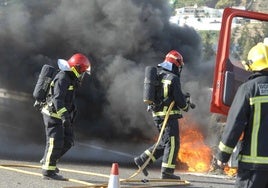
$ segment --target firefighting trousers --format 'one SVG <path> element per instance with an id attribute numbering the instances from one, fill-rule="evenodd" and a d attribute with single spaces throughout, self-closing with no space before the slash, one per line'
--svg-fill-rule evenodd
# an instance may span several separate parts
<path id="1" fill-rule="evenodd" d="M 237 188 L 268 188 L 268 171 L 260 170 L 254 170 L 242 169 L 238 167 L 238 171 L 235 186 Z"/>
<path id="2" fill-rule="evenodd" d="M 154 154 L 152 155 L 153 150 L 155 146 L 155 144 L 148 148 L 140 157 L 144 163 L 148 158 L 148 157 L 151 159 L 150 162 L 151 163 L 157 160 L 158 158 L 163 157 L 162 160 L 162 166 L 161 171 L 167 173 L 173 173 L 176 166 L 176 162 L 180 144 L 179 141 L 179 132 L 178 119 L 169 119 L 167 122 L 166 127 L 164 131 L 161 139 L 158 145 L 155 150 Z M 160 130 L 163 123 L 162 119 L 160 122 L 159 120 L 154 122 L 157 128 L 158 126 L 159 128 Z"/>
<path id="3" fill-rule="evenodd" d="M 44 154 L 43 159 L 42 171 L 43 175 L 49 175 L 50 173 L 54 173 L 56 166 L 58 160 L 73 146 L 74 142 L 74 137 L 73 128 L 71 127 L 63 127 L 61 120 L 54 118 L 51 117 L 47 115 L 43 114 L 43 120 L 45 125 L 46 139 L 46 146 Z"/>

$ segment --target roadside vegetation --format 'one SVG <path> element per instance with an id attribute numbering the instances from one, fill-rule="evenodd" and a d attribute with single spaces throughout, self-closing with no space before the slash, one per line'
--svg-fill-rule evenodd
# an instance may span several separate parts
<path id="1" fill-rule="evenodd" d="M 268 37 L 268 23 L 256 21 L 257 22 L 251 22 L 248 20 L 244 20 L 243 23 L 232 31 L 231 55 L 235 58 L 243 60 L 247 58 L 247 54 L 251 47 L 259 42 L 262 42 L 265 37 Z M 228 7 L 239 6 L 243 6 L 252 11 L 268 13 L 268 1 L 256 0 L 196 0 L 171 0 L 171 3 L 174 9 L 177 8 L 181 8 L 187 6 L 207 6 L 211 8 L 222 9 Z M 202 39 L 203 43 L 203 60 L 205 61 L 209 60 L 215 56 L 219 33 L 219 31 L 197 31 L 200 35 Z"/>

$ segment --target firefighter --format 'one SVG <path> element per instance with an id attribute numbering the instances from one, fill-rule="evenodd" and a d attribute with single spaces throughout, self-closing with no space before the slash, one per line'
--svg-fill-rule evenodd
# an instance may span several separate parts
<path id="1" fill-rule="evenodd" d="M 172 101 L 175 101 L 175 104 L 173 108 L 170 112 L 170 115 L 168 120 L 162 137 L 159 143 L 156 147 L 155 152 L 152 154 L 155 144 L 150 147 L 146 150 L 139 156 L 134 158 L 135 164 L 140 168 L 145 162 L 149 157 L 150 159 L 149 164 L 155 162 L 158 158 L 163 157 L 162 160 L 161 174 L 160 179 L 180 179 L 180 176 L 174 175 L 174 171 L 176 166 L 176 162 L 177 156 L 179 149 L 179 125 L 178 119 L 182 118 L 182 110 L 187 111 L 189 107 L 188 98 L 183 93 L 181 89 L 180 76 L 181 71 L 184 64 L 182 55 L 178 52 L 172 49 L 166 56 L 164 62 L 158 64 L 158 68 L 157 73 L 161 81 L 161 87 L 158 87 L 156 96 L 161 96 L 155 101 L 159 100 L 158 104 L 150 107 L 155 125 L 158 129 L 160 131 L 168 108 Z M 146 167 L 143 172 L 146 177 L 148 174 Z"/>
<path id="2" fill-rule="evenodd" d="M 90 73 L 91 66 L 90 62 L 87 57 L 82 54 L 78 53 L 72 56 L 68 61 L 63 60 L 59 60 L 58 63 L 60 70 L 56 75 L 51 83 L 49 92 L 46 103 L 41 111 L 43 115 L 43 120 L 45 125 L 46 139 L 46 147 L 42 161 L 41 159 L 42 167 L 42 173 L 44 179 L 53 179 L 60 180 L 64 178 L 62 176 L 57 174 L 59 170 L 56 166 L 58 160 L 73 146 L 74 142 L 73 124 L 76 114 L 77 109 L 74 101 L 75 99 L 75 92 L 80 84 L 85 73 Z"/>
<path id="3" fill-rule="evenodd" d="M 267 124 L 268 120 L 268 48 L 264 43 L 259 43 L 251 48 L 248 54 L 247 61 L 243 61 L 243 64 L 246 70 L 252 72 L 248 80 L 239 87 L 236 94 L 229 111 L 225 128 L 220 142 L 218 146 L 218 151 L 216 156 L 218 165 L 224 167 L 228 161 L 232 152 L 243 134 L 239 147 L 238 166 L 238 170 L 235 187 L 252 188 L 263 188 L 268 187 L 268 152 L 267 145 L 268 128 Z"/>

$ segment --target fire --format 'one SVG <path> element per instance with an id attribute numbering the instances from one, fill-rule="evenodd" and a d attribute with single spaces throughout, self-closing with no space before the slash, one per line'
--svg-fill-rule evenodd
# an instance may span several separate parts
<path id="1" fill-rule="evenodd" d="M 233 167 L 226 166 L 225 168 L 224 166 L 224 171 L 226 175 L 231 176 L 235 176 L 237 173 L 237 168 Z"/>
<path id="2" fill-rule="evenodd" d="M 197 127 L 195 124 L 191 123 L 189 125 L 189 120 L 184 119 L 186 120 L 181 121 L 180 119 L 180 149 L 178 157 L 181 162 L 187 164 L 188 168 L 189 171 L 196 172 L 205 172 L 209 171 L 212 158 L 212 151 L 209 146 L 205 145 L 204 138 L 201 132 Z"/>
<path id="3" fill-rule="evenodd" d="M 178 160 L 184 164 L 186 164 L 188 168 L 187 170 L 193 172 L 207 172 L 211 171 L 213 167 L 212 163 L 213 157 L 213 152 L 211 148 L 207 145 L 206 145 L 204 137 L 202 133 L 198 127 L 200 127 L 188 117 L 184 117 L 184 118 L 179 120 L 180 128 L 180 148 L 178 156 Z M 229 176 L 235 176 L 237 173 L 237 167 L 232 167 L 226 166 L 222 169 L 225 174 Z"/>

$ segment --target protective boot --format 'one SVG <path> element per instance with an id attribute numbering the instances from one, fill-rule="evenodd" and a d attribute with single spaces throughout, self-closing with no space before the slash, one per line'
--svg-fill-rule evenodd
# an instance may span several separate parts
<path id="1" fill-rule="evenodd" d="M 164 179 L 175 179 L 179 180 L 181 179 L 180 176 L 174 175 L 174 170 L 175 169 L 171 168 L 162 167 L 161 172 L 161 177 L 159 178 Z"/>
<path id="2" fill-rule="evenodd" d="M 62 176 L 60 175 L 59 175 L 54 172 L 55 173 L 51 173 L 46 175 L 42 175 L 42 178 L 46 180 L 61 180 L 62 181 L 66 179 Z"/>
<path id="3" fill-rule="evenodd" d="M 161 177 L 159 178 L 164 179 L 175 179 L 180 180 L 181 179 L 180 176 L 175 175 L 172 173 L 162 172 Z"/>
<path id="4" fill-rule="evenodd" d="M 142 159 L 139 157 L 135 157 L 134 160 L 135 164 L 139 167 L 137 168 L 141 168 L 144 163 Z M 146 166 L 142 171 L 145 176 L 148 176 L 148 172 L 146 168 Z"/>

